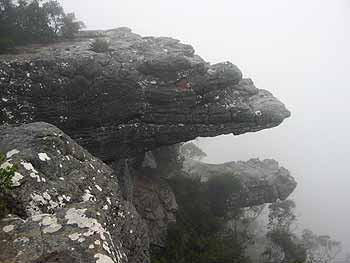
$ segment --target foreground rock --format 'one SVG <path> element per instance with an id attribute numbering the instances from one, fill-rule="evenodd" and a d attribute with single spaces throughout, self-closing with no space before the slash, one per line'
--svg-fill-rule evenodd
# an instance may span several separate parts
<path id="1" fill-rule="evenodd" d="M 252 159 L 246 162 L 231 162 L 220 164 L 211 164 L 190 160 L 186 160 L 184 163 L 184 170 L 190 175 L 194 177 L 199 177 L 202 181 L 207 181 L 210 177 L 219 175 L 230 174 L 237 177 L 241 185 L 241 189 L 239 193 L 231 196 L 230 204 L 234 207 L 249 207 L 277 201 L 278 199 L 283 200 L 287 198 L 294 190 L 298 185 L 287 169 L 280 167 L 278 163 L 274 160 L 268 159 L 261 161 L 258 159 Z"/>
<path id="2" fill-rule="evenodd" d="M 6 154 L 7 160 L 2 164 L 2 168 L 14 164 L 18 165 L 18 170 L 13 180 L 14 189 L 0 193 L 2 200 L 7 200 L 11 214 L 0 222 L 0 262 L 88 262 L 110 263 L 115 262 L 149 262 L 147 227 L 140 218 L 133 205 L 122 198 L 115 174 L 113 170 L 82 148 L 60 130 L 53 126 L 45 123 L 35 123 L 16 127 L 0 127 L 0 150 Z"/>
<path id="3" fill-rule="evenodd" d="M 106 53 L 96 53 L 89 50 L 90 40 L 86 38 L 67 43 L 63 43 L 42 47 L 27 47 L 18 55 L 0 55 L 0 124 L 28 123 L 38 121 L 44 121 L 54 124 L 99 158 L 110 161 L 152 149 L 162 145 L 169 145 L 193 139 L 199 136 L 214 136 L 231 133 L 238 134 L 257 131 L 279 125 L 290 113 L 285 106 L 265 90 L 257 89 L 250 79 L 242 79 L 242 74 L 236 66 L 228 62 L 211 65 L 195 54 L 194 49 L 188 45 L 182 44 L 177 40 L 169 38 L 140 37 L 124 27 L 110 31 L 97 32 L 99 36 L 103 35 L 111 42 L 111 50 Z"/>

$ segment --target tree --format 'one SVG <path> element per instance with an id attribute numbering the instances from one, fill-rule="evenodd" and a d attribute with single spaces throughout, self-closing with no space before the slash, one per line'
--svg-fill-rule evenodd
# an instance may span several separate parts
<path id="1" fill-rule="evenodd" d="M 219 217 L 212 207 L 214 195 L 208 193 L 213 190 L 212 185 L 216 189 L 221 189 L 221 182 L 227 183 L 227 180 L 219 180 L 209 187 L 208 182 L 204 183 L 199 180 L 184 176 L 178 176 L 170 179 L 169 182 L 175 194 L 179 207 L 177 214 L 176 223 L 168 229 L 167 247 L 157 253 L 153 253 L 151 262 L 160 263 L 243 263 L 248 261 L 244 254 L 244 248 L 232 233 L 226 229 L 225 225 L 226 220 L 222 210 Z M 224 201 L 224 208 L 228 194 L 225 187 L 223 198 L 219 198 Z M 232 178 L 231 174 L 226 176 Z M 229 183 L 233 181 L 228 180 Z"/>
<path id="2" fill-rule="evenodd" d="M 313 233 L 311 230 L 305 229 L 303 232 L 302 237 L 303 243 L 307 250 L 307 262 L 312 263 L 328 263 L 332 261 L 341 251 L 341 243 L 337 241 L 332 240 L 330 236 L 324 235 L 319 236 Z"/>
<path id="3" fill-rule="evenodd" d="M 269 213 L 268 217 L 269 221 L 268 225 L 269 229 L 274 229 L 285 230 L 286 232 L 290 232 L 291 230 L 290 228 L 295 221 L 296 219 L 294 212 L 296 206 L 294 201 L 292 200 L 286 200 L 282 201 L 278 201 L 269 205 Z"/>
<path id="4" fill-rule="evenodd" d="M 263 254 L 267 262 L 274 262 L 278 263 L 282 262 L 291 263 L 300 263 L 305 262 L 306 258 L 306 250 L 305 248 L 296 235 L 292 233 L 291 226 L 295 223 L 296 219 L 295 212 L 294 214 L 295 205 L 294 201 L 290 200 L 286 200 L 282 201 L 278 201 L 269 205 L 269 211 L 268 220 L 269 218 L 267 237 L 271 243 L 267 247 Z"/>
<path id="5" fill-rule="evenodd" d="M 196 145 L 194 143 L 190 142 L 190 143 L 183 144 L 180 149 L 181 156 L 182 154 L 184 158 L 196 160 L 200 160 L 207 156 L 207 154 L 201 149 Z"/>
<path id="6" fill-rule="evenodd" d="M 3 50 L 7 50 L 12 46 L 13 46 L 15 42 L 14 33 L 16 30 L 15 11 L 15 7 L 12 2 L 11 0 L 0 0 L 0 51 Z"/>
<path id="7" fill-rule="evenodd" d="M 75 34 L 79 32 L 79 30 L 85 27 L 84 23 L 81 21 L 76 21 L 76 18 L 74 13 L 69 13 L 65 15 L 64 14 L 63 21 L 62 32 L 62 36 L 69 39 L 73 38 Z"/>
<path id="8" fill-rule="evenodd" d="M 74 13 L 66 14 L 58 1 L 54 0 L 44 2 L 41 0 L 30 0 L 32 1 L 20 0 L 16 1 L 10 0 L 0 0 L 0 52 L 8 52 L 13 46 L 18 45 L 32 43 L 45 43 L 53 41 L 63 37 L 66 38 L 73 38 L 76 33 L 84 26 L 82 22 L 76 20 Z"/>
<path id="9" fill-rule="evenodd" d="M 63 19 L 65 14 L 62 6 L 56 1 L 50 1 L 43 4 L 43 8 L 45 11 L 48 17 L 49 25 L 52 29 L 53 31 L 56 35 L 60 32 L 62 27 L 64 24 Z"/>

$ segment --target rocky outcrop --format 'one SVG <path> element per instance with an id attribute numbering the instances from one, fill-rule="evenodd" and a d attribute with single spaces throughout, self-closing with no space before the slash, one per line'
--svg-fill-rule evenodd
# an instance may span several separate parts
<path id="1" fill-rule="evenodd" d="M 151 245 L 161 247 L 166 247 L 166 237 L 168 225 L 176 222 L 176 214 L 178 207 L 174 193 L 168 184 L 164 179 L 154 176 L 144 170 L 144 174 L 135 177 L 134 198 L 135 207 L 140 215 L 145 221 L 147 225 Z"/>
<path id="2" fill-rule="evenodd" d="M 146 152 L 143 156 L 136 158 L 123 159 L 112 164 L 113 169 L 117 172 L 122 192 L 125 198 L 133 203 L 136 209 L 146 224 L 151 245 L 163 248 L 166 244 L 166 236 L 168 224 L 176 222 L 176 213 L 178 207 L 174 193 L 168 183 L 165 179 L 171 174 L 175 174 L 181 172 L 181 164 L 176 162 L 178 145 L 168 147 L 162 147 L 153 151 Z"/>
<path id="3" fill-rule="evenodd" d="M 235 162 L 231 162 L 220 164 L 209 164 L 197 161 L 187 160 L 183 164 L 185 172 L 194 177 L 198 177 L 205 181 L 214 176 L 229 174 L 237 177 L 241 187 L 240 192 L 232 195 L 230 201 L 231 207 L 249 207 L 277 201 L 278 199 L 283 200 L 287 198 L 294 190 L 297 184 L 296 182 L 287 169 L 279 166 L 278 162 L 272 159 L 268 159 L 261 161 L 258 159 L 252 159 L 246 162 L 241 161 Z"/>
<path id="4" fill-rule="evenodd" d="M 0 221 L 0 262 L 36 262 L 109 262 L 149 262 L 149 245 L 147 228 L 132 204 L 124 200 L 121 196 L 120 189 L 114 171 L 98 159 L 94 157 L 56 127 L 45 123 L 35 123 L 14 127 L 0 127 L 0 148 L 6 155 L 6 160 L 1 166 L 2 168 L 13 165 L 17 165 L 17 171 L 12 180 L 15 188 L 0 193 L 3 200 L 9 200 L 11 215 Z"/>
<path id="5" fill-rule="evenodd" d="M 175 176 L 180 169 L 177 150 L 170 145 L 194 139 L 199 136 L 213 136 L 232 133 L 236 135 L 248 132 L 253 132 L 279 125 L 290 113 L 281 102 L 266 90 L 257 89 L 250 79 L 243 79 L 240 70 L 230 62 L 211 65 L 195 54 L 193 47 L 170 38 L 142 37 L 133 33 L 127 27 L 106 31 L 83 32 L 74 41 L 57 43 L 46 46 L 24 47 L 16 55 L 0 55 L 0 151 L 5 152 L 7 159 L 3 166 L 18 164 L 18 171 L 13 179 L 14 189 L 0 193 L 0 197 L 7 201 L 12 214 L 0 222 L 0 262 L 149 262 L 149 243 L 161 247 L 165 245 L 165 234 L 168 224 L 174 221 L 177 204 L 173 193 L 164 178 Z M 240 171 L 241 163 L 217 167 L 201 163 L 187 163 L 187 172 L 193 175 L 220 172 L 227 166 L 239 172 L 245 189 L 238 195 L 232 196 L 232 202 L 242 207 L 269 202 L 288 196 L 295 186 L 287 171 L 271 163 L 256 161 L 256 168 L 249 162 Z M 105 37 L 110 43 L 110 50 L 105 53 L 97 53 L 89 49 L 93 37 Z M 92 156 L 89 152 L 101 159 Z"/>
<path id="6" fill-rule="evenodd" d="M 106 53 L 95 53 L 88 48 L 92 40 L 86 37 L 70 42 L 53 44 L 49 46 L 23 48 L 22 53 L 15 55 L 0 55 L 0 124 L 11 124 L 43 121 L 51 123 L 57 126 L 96 156 L 105 161 L 112 161 L 164 145 L 169 145 L 193 139 L 199 136 L 214 136 L 231 133 L 238 134 L 257 131 L 278 125 L 291 114 L 282 103 L 265 90 L 257 89 L 250 79 L 242 79 L 242 74 L 236 66 L 228 62 L 211 65 L 198 56 L 190 45 L 181 44 L 178 40 L 162 37 L 140 37 L 124 27 L 115 30 L 94 32 L 94 36 L 103 36 L 110 41 L 110 51 Z"/>

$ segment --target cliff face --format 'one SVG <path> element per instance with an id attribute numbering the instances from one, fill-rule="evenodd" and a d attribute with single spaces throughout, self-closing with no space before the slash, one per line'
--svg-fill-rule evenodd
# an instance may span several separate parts
<path id="1" fill-rule="evenodd" d="M 272 94 L 265 90 L 257 89 L 250 79 L 242 79 L 242 74 L 236 66 L 228 62 L 211 65 L 195 54 L 193 47 L 170 38 L 141 37 L 124 28 L 99 33 L 111 41 L 111 51 L 107 53 L 95 53 L 89 49 L 90 40 L 86 38 L 69 43 L 63 43 L 37 48 L 24 48 L 22 54 L 0 56 L 0 105 L 1 109 L 0 124 L 26 123 L 40 121 L 52 123 L 68 134 L 81 145 L 103 160 L 114 160 L 163 145 L 169 145 L 193 139 L 199 136 L 215 136 L 228 133 L 239 134 L 261 130 L 279 125 L 291 113 Z"/>
<path id="2" fill-rule="evenodd" d="M 0 151 L 8 155 L 4 165 L 18 164 L 18 171 L 14 178 L 14 189 L 0 193 L 0 197 L 5 199 L 12 210 L 10 215 L 0 222 L 0 240 L 5 240 L 1 245 L 0 262 L 149 262 L 149 243 L 159 246 L 165 246 L 164 239 L 168 224 L 174 221 L 177 205 L 171 189 L 164 179 L 173 175 L 177 156 L 168 147 L 160 147 L 187 141 L 200 136 L 216 136 L 221 134 L 253 132 L 279 125 L 290 113 L 281 102 L 266 90 L 257 89 L 250 79 L 242 79 L 242 74 L 236 66 L 228 62 L 211 65 L 195 54 L 192 47 L 170 38 L 140 37 L 124 27 L 109 31 L 99 31 L 94 34 L 108 38 L 112 49 L 106 53 L 95 53 L 89 49 L 91 33 L 71 42 L 58 43 L 47 46 L 22 48 L 18 55 L 0 55 Z M 287 197 L 294 188 L 295 183 L 286 171 L 274 165 L 267 173 L 273 174 L 273 179 L 260 183 L 260 174 L 267 170 L 257 170 L 249 175 L 242 173 L 240 180 L 244 183 L 246 191 L 231 201 L 242 207 L 268 202 Z M 217 170 L 205 164 L 192 163 L 191 174 Z"/>

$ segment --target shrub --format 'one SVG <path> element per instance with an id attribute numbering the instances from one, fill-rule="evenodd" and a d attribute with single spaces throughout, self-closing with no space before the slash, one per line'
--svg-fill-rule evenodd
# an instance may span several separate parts
<path id="1" fill-rule="evenodd" d="M 10 190 L 12 187 L 12 179 L 14 176 L 17 169 L 16 165 L 11 166 L 13 167 L 0 168 L 0 219 L 6 216 L 9 212 L 7 201 L 9 201 L 5 197 L 6 191 Z M 1 153 L 0 154 L 0 164 L 2 164 L 3 163 L 5 159 L 5 155 Z"/>
<path id="2" fill-rule="evenodd" d="M 79 30 L 85 27 L 85 25 L 84 23 L 80 21 L 76 21 L 76 18 L 74 13 L 69 13 L 63 16 L 63 25 L 61 29 L 62 33 L 62 36 L 69 39 L 74 38 L 75 34 L 79 32 Z"/>
<path id="3" fill-rule="evenodd" d="M 12 38 L 8 37 L 0 37 L 0 53 L 5 53 L 11 51 L 11 50 L 14 46 L 15 45 L 15 41 Z"/>
<path id="4" fill-rule="evenodd" d="M 95 52 L 98 53 L 104 53 L 109 51 L 110 44 L 108 40 L 101 38 L 97 39 L 95 39 L 90 45 L 90 49 Z"/>
<path id="5" fill-rule="evenodd" d="M 169 180 L 170 185 L 174 191 L 179 207 L 176 224 L 171 225 L 168 230 L 167 245 L 165 249 L 152 250 L 152 263 L 211 263 L 215 262 L 219 263 L 243 263 L 248 261 L 244 254 L 244 249 L 240 242 L 232 235 L 223 234 L 225 219 L 214 212 L 211 207 L 212 197 L 209 193 L 209 189 L 213 189 L 206 183 L 201 183 L 199 179 L 193 179 L 183 176 L 178 176 Z M 228 181 L 224 180 L 225 184 Z"/>
<path id="6" fill-rule="evenodd" d="M 13 188 L 12 187 L 12 179 L 14 176 L 17 169 L 17 168 L 14 164 L 12 167 L 0 168 L 0 189 L 4 190 Z M 5 160 L 5 156 L 4 155 L 0 153 L 0 163 L 1 163 Z"/>

